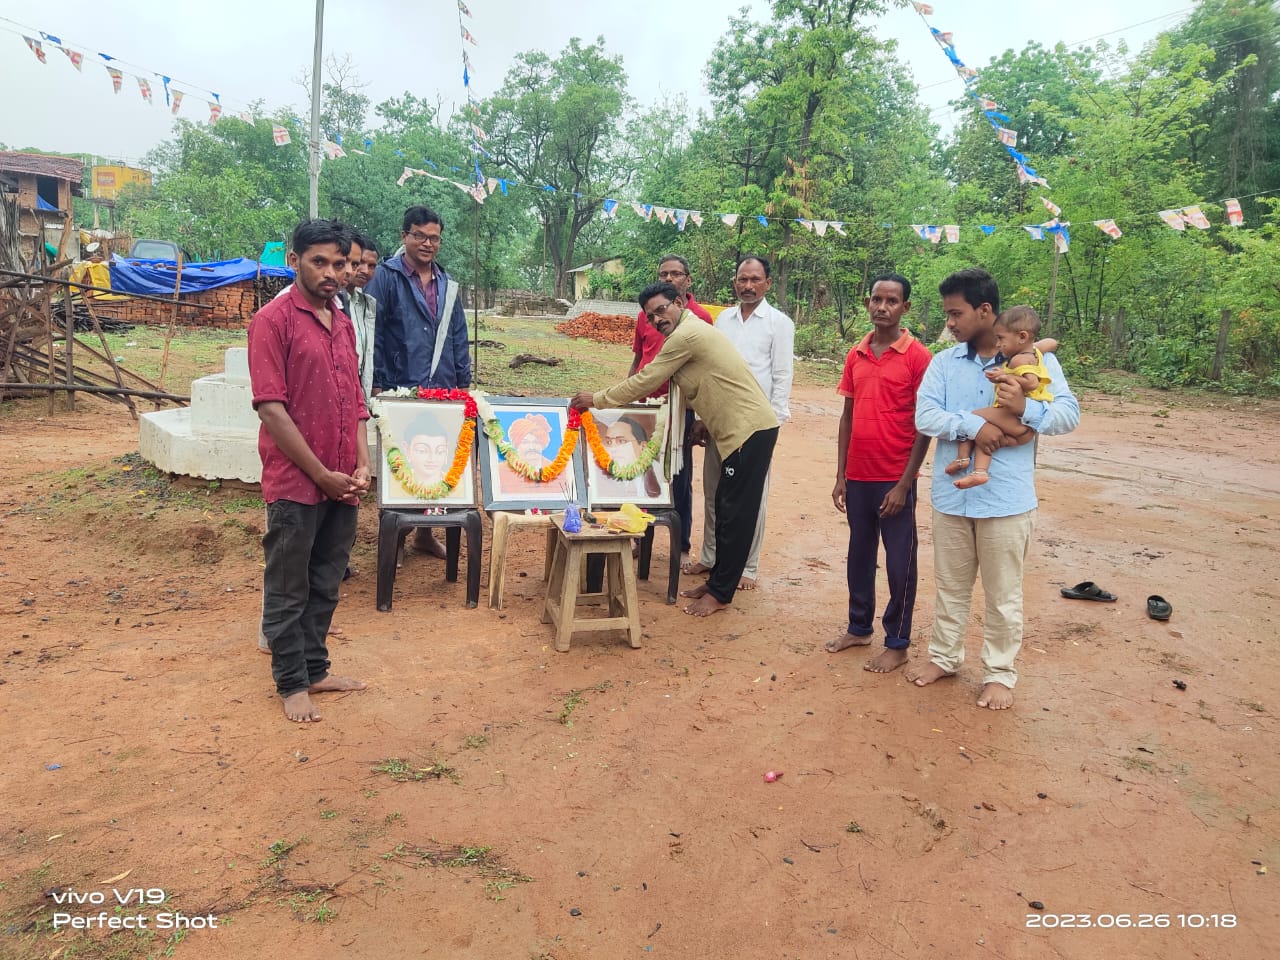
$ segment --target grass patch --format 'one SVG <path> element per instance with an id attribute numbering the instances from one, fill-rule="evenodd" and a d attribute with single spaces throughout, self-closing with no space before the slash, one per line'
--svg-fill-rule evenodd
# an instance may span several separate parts
<path id="1" fill-rule="evenodd" d="M 371 768 L 372 772 L 385 774 L 397 782 L 419 782 L 429 779 L 447 779 L 456 784 L 461 782 L 461 777 L 455 770 L 439 759 L 424 767 L 416 767 L 401 758 L 392 757 L 385 760 Z"/>
<path id="2" fill-rule="evenodd" d="M 263 868 L 276 868 L 295 849 L 307 840 L 305 836 L 291 842 L 282 838 L 269 845 L 269 855 L 262 863 Z"/>
<path id="3" fill-rule="evenodd" d="M 534 882 L 532 877 L 505 864 L 489 845 L 422 846 L 403 843 L 381 855 L 381 859 L 414 868 L 429 867 L 470 871 L 485 880 L 484 889 L 488 899 L 499 902 L 505 899 L 504 893 L 519 884 Z"/>
<path id="4" fill-rule="evenodd" d="M 481 734 L 467 735 L 464 741 L 464 747 L 468 749 L 473 749 L 480 750 L 485 748 L 488 743 L 488 739 L 487 735 Z"/>
<path id="5" fill-rule="evenodd" d="M 567 727 L 572 727 L 571 717 L 575 710 L 588 702 L 584 694 L 591 692 L 603 692 L 611 686 L 611 682 L 606 680 L 591 687 L 572 690 L 565 696 L 562 702 L 562 708 L 557 716 L 558 722 Z"/>

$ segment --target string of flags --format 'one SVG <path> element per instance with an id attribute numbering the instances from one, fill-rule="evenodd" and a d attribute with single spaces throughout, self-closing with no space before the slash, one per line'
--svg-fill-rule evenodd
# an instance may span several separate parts
<path id="1" fill-rule="evenodd" d="M 124 69 L 118 65 L 124 62 L 111 55 L 100 52 L 96 54 L 110 79 L 114 93 L 119 94 L 122 89 L 125 75 L 135 77 L 141 99 L 150 106 L 155 104 L 151 78 L 161 80 L 166 105 L 175 116 L 180 112 L 185 97 L 192 93 L 193 89 L 182 90 L 172 86 L 172 77 L 156 72 L 145 75 Z M 62 52 L 72 67 L 79 73 L 83 73 L 85 54 L 64 41 L 58 36 L 38 30 L 39 38 L 19 33 L 26 45 L 41 64 L 48 64 L 46 44 Z M 209 111 L 209 124 L 217 123 L 223 112 L 221 95 L 215 91 L 195 89 L 207 95 L 206 101 Z"/>
<path id="2" fill-rule="evenodd" d="M 473 180 L 471 184 L 466 185 L 465 190 L 480 205 L 493 188 L 487 188 L 485 176 L 478 161 L 481 156 L 491 160 L 493 158 L 481 144 L 488 139 L 488 135 L 476 121 L 480 118 L 479 106 L 472 93 L 471 84 L 474 68 L 465 44 L 478 46 L 477 41 L 463 22 L 463 18 L 473 19 L 471 12 L 463 0 L 456 0 L 461 41 L 462 76 L 468 111 L 472 117 L 466 125 L 471 135 L 469 146 L 471 157 Z"/>

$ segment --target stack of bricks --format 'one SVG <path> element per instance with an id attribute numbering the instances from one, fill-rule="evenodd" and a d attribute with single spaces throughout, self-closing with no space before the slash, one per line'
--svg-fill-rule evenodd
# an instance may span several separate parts
<path id="1" fill-rule="evenodd" d="M 247 326 L 257 308 L 254 280 L 250 279 L 188 295 L 180 294 L 177 315 L 177 324 L 190 327 L 239 328 Z M 94 304 L 95 311 L 100 317 L 136 324 L 168 324 L 173 316 L 172 304 L 149 300 L 108 301 L 96 300 Z M 193 304 L 202 304 L 212 309 L 197 309 Z"/>

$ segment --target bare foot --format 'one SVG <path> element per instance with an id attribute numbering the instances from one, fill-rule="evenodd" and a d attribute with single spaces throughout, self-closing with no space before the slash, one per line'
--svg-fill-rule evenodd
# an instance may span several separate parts
<path id="1" fill-rule="evenodd" d="M 937 664 L 931 661 L 926 661 L 922 666 L 908 671 L 905 676 L 907 680 L 921 687 L 926 686 L 940 680 L 955 676 Z"/>
<path id="2" fill-rule="evenodd" d="M 875 673 L 889 673 L 908 662 L 908 651 L 904 649 L 894 649 L 886 648 L 881 653 L 867 661 L 863 666 L 864 670 Z"/>
<path id="3" fill-rule="evenodd" d="M 740 579 L 737 589 L 741 591 L 748 591 L 756 589 L 757 585 L 757 580 L 745 576 Z"/>
<path id="4" fill-rule="evenodd" d="M 957 458 L 950 462 L 944 469 L 945 475 L 954 475 L 961 472 L 967 468 L 971 462 L 969 457 Z"/>
<path id="5" fill-rule="evenodd" d="M 366 684 L 358 680 L 347 678 L 329 676 L 324 679 L 311 685 L 308 689 L 308 693 L 349 691 L 366 689 Z"/>
<path id="6" fill-rule="evenodd" d="M 684 590 L 680 592 L 682 596 L 692 599 L 698 599 L 708 594 L 709 588 L 705 583 L 698 586 Z"/>
<path id="7" fill-rule="evenodd" d="M 707 617 L 714 613 L 727 608 L 729 604 L 720 602 L 708 592 L 702 595 L 684 608 L 685 613 L 699 617 Z"/>
<path id="8" fill-rule="evenodd" d="M 308 691 L 302 691 L 283 698 L 282 703 L 285 716 L 291 721 L 300 723 L 320 721 L 321 717 L 311 702 Z"/>
<path id="9" fill-rule="evenodd" d="M 696 562 L 687 562 L 682 564 L 681 568 L 681 572 L 686 575 L 699 575 L 708 574 L 711 568 L 704 565 L 700 561 Z"/>
<path id="10" fill-rule="evenodd" d="M 987 483 L 989 478 L 988 471 L 980 469 L 975 469 L 972 473 L 953 482 L 954 486 L 960 489 L 967 489 L 979 486 Z"/>
<path id="11" fill-rule="evenodd" d="M 416 550 L 436 558 L 442 559 L 446 558 L 446 549 L 444 544 L 437 540 L 429 529 L 421 528 L 414 533 L 413 544 Z"/>
<path id="12" fill-rule="evenodd" d="M 993 710 L 1003 710 L 1011 708 L 1014 702 L 1014 695 L 1012 689 L 1000 683 L 991 682 L 985 684 L 977 702 L 978 706 Z"/>
<path id="13" fill-rule="evenodd" d="M 866 646 L 871 644 L 872 640 L 871 635 L 859 636 L 847 632 L 842 637 L 829 639 L 824 645 L 824 649 L 830 653 L 836 653 L 853 646 Z"/>

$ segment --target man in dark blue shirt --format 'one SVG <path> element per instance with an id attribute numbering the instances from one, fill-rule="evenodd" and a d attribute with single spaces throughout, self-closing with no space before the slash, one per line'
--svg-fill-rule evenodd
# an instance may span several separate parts
<path id="1" fill-rule="evenodd" d="M 457 281 L 451 278 L 436 261 L 444 233 L 441 216 L 427 206 L 411 206 L 404 214 L 401 237 L 404 250 L 379 265 L 373 279 L 365 286 L 365 293 L 376 301 L 378 312 L 374 338 L 373 394 L 399 387 L 466 389 L 471 385 L 471 367 L 465 312 Z M 417 529 L 414 539 L 415 548 L 443 558 L 445 549 L 427 528 Z"/>

